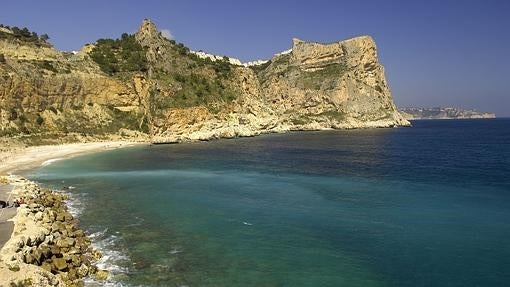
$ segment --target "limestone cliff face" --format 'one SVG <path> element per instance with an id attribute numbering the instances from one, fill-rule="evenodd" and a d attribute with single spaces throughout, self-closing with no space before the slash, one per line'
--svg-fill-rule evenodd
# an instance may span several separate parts
<path id="1" fill-rule="evenodd" d="M 93 135 L 123 134 L 130 136 L 146 133 L 154 142 L 168 142 L 254 135 L 292 130 L 313 130 L 333 128 L 352 128 L 404 126 L 409 124 L 396 109 L 382 67 L 378 61 L 375 43 L 370 37 L 365 36 L 330 44 L 309 43 L 294 39 L 291 51 L 277 56 L 262 65 L 251 67 L 233 65 L 227 61 L 214 62 L 199 58 L 182 45 L 165 39 L 151 21 L 145 20 L 134 37 L 145 51 L 148 69 L 140 72 L 125 72 L 114 75 L 105 74 L 90 56 L 95 46 L 90 44 L 76 55 L 59 52 L 50 47 L 37 47 L 0 40 L 0 52 L 6 60 L 0 63 L 0 135 L 59 133 L 79 133 Z"/>
<path id="2" fill-rule="evenodd" d="M 395 107 L 384 73 L 384 69 L 378 61 L 375 44 L 371 37 L 365 36 L 330 44 L 309 43 L 294 39 L 291 52 L 275 56 L 267 67 L 256 73 L 252 68 L 236 67 L 233 76 L 239 97 L 216 114 L 212 114 L 205 108 L 192 108 L 176 111 L 175 109 L 165 122 L 169 124 L 160 135 L 159 141 L 172 141 L 186 139 L 202 139 L 254 135 L 261 133 L 278 132 L 293 130 L 308 130 L 380 127 L 408 126 L 409 122 L 405 120 Z"/>
<path id="3" fill-rule="evenodd" d="M 294 38 L 292 52 L 274 57 L 268 68 L 260 73 L 263 93 L 268 101 L 272 103 L 276 111 L 286 119 L 303 129 L 332 128 L 387 127 L 409 124 L 397 111 L 384 75 L 384 69 L 378 62 L 375 43 L 370 37 L 365 36 L 330 44 L 308 43 Z"/>
<path id="4" fill-rule="evenodd" d="M 5 134 L 59 132 L 74 132 L 87 134 L 117 132 L 119 124 L 114 122 L 118 117 L 116 107 L 137 106 L 139 102 L 138 97 L 133 88 L 123 82 L 98 74 L 76 71 L 72 71 L 68 73 L 50 72 L 27 63 L 17 64 L 12 61 L 11 65 L 1 65 L 0 70 L 0 130 Z"/>
<path id="5" fill-rule="evenodd" d="M 140 106 L 141 101 L 132 81 L 122 81 L 102 73 L 97 65 L 84 52 L 77 55 L 70 53 L 62 53 L 50 47 L 35 46 L 28 43 L 23 43 L 0 40 L 0 52 L 4 57 L 4 61 L 0 63 L 0 136 L 33 135 L 57 134 L 62 135 L 73 133 L 85 135 L 105 135 L 118 133 L 122 129 L 138 128 L 136 123 L 143 110 Z"/>

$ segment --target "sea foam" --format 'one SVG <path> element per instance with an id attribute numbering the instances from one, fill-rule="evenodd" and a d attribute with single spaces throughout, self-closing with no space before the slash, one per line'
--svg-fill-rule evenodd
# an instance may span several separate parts
<path id="1" fill-rule="evenodd" d="M 62 158 L 53 158 L 55 159 L 50 159 L 45 161 L 40 165 L 42 166 L 47 166 L 55 162 L 64 159 Z"/>
<path id="2" fill-rule="evenodd" d="M 105 286 L 114 287 L 129 286 L 115 280 L 115 277 L 124 274 L 128 273 L 128 268 L 122 266 L 126 266 L 130 261 L 129 257 L 122 251 L 118 250 L 120 245 L 119 242 L 122 238 L 118 235 L 111 235 L 108 231 L 108 227 L 100 231 L 94 232 L 88 235 L 92 242 L 93 249 L 99 250 L 103 255 L 101 259 L 96 262 L 96 266 L 101 269 L 108 271 L 110 275 L 107 281 L 97 281 L 91 278 L 84 280 L 85 286 Z M 87 195 L 68 191 L 76 188 L 70 186 L 68 190 L 61 192 L 70 198 L 65 202 L 69 211 L 74 217 L 78 217 L 82 214 L 86 207 Z"/>

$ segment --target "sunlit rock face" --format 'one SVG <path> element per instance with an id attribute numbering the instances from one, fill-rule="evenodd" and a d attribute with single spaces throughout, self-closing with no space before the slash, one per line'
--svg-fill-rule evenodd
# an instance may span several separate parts
<path id="1" fill-rule="evenodd" d="M 106 137 L 120 135 L 159 142 L 168 142 L 256 135 L 260 133 L 338 128 L 353 128 L 405 126 L 409 124 L 396 109 L 384 73 L 384 69 L 378 60 L 376 46 L 372 38 L 365 36 L 328 44 L 313 43 L 294 39 L 291 49 L 276 55 L 268 61 L 255 61 L 249 65 L 234 63 L 229 57 L 213 59 L 201 57 L 180 44 L 165 38 L 150 20 L 145 20 L 133 37 L 141 49 L 147 66 L 139 70 L 124 70 L 106 73 L 103 65 L 91 56 L 100 43 L 88 44 L 78 53 L 57 52 L 50 44 L 38 45 L 10 37 L 0 38 L 0 99 L 0 135 L 7 136 L 26 134 L 59 134 L 77 133 L 85 135 Z M 117 62 L 130 61 L 123 58 L 128 52 L 115 48 L 111 52 Z"/>

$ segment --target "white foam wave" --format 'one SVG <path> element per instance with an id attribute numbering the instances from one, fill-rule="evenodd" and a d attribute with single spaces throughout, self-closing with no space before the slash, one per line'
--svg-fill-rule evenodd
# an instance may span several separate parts
<path id="1" fill-rule="evenodd" d="M 64 159 L 62 158 L 53 158 L 55 159 L 50 159 L 45 161 L 40 165 L 43 166 L 47 166 L 53 163 L 54 162 Z"/>
<path id="2" fill-rule="evenodd" d="M 119 250 L 121 245 L 118 243 L 121 239 L 119 232 L 115 232 L 115 234 L 111 234 L 107 228 L 88 235 L 92 242 L 92 248 L 98 250 L 103 254 L 102 258 L 95 263 L 98 268 L 109 271 L 109 277 L 107 281 L 97 281 L 92 278 L 88 278 L 84 280 L 85 286 L 95 287 L 98 286 L 119 287 L 128 286 L 115 280 L 116 277 L 120 275 L 127 274 L 128 268 L 123 266 L 129 266 L 130 260 L 128 256 L 123 251 Z M 66 191 L 63 191 L 69 198 L 66 203 L 69 211 L 75 217 L 80 215 L 84 211 L 86 201 L 85 194 L 79 194 Z"/>
<path id="3" fill-rule="evenodd" d="M 98 250 L 103 254 L 102 258 L 95 263 L 98 268 L 109 271 L 109 278 L 105 281 L 97 281 L 92 278 L 87 278 L 84 280 L 85 286 L 94 287 L 104 286 L 111 287 L 119 287 L 130 286 L 114 280 L 115 277 L 121 275 L 126 275 L 128 271 L 128 267 L 123 266 L 129 266 L 131 261 L 124 251 L 119 250 L 119 245 L 120 235 L 108 235 L 108 228 L 105 229 L 88 235 L 92 242 L 92 248 Z M 74 186 L 70 186 L 63 190 L 56 190 L 56 191 L 66 195 L 69 199 L 65 201 L 68 210 L 74 217 L 78 217 L 86 208 L 85 204 L 87 201 L 86 194 L 74 193 L 69 191 L 76 188 Z M 46 165 L 50 164 L 57 159 L 47 161 Z M 143 223 L 143 219 L 137 217 L 136 219 Z M 119 232 L 114 233 L 119 234 Z"/>
<path id="4" fill-rule="evenodd" d="M 93 279 L 89 278 L 84 280 L 84 285 L 88 287 L 104 287 L 102 286 L 111 287 L 126 287 L 130 285 L 121 284 L 123 283 L 120 282 L 106 281 L 97 281 Z"/>
<path id="5" fill-rule="evenodd" d="M 89 237 L 89 238 L 93 240 L 98 238 L 102 238 L 105 237 L 107 232 L 108 232 L 108 228 L 103 229 L 102 231 L 98 231 L 93 233 L 87 236 Z"/>
<path id="6" fill-rule="evenodd" d="M 129 271 L 127 267 L 130 261 L 129 257 L 123 251 L 119 249 L 121 237 L 118 235 L 113 235 L 109 234 L 108 229 L 106 229 L 90 234 L 89 237 L 92 241 L 92 247 L 98 250 L 103 254 L 102 258 L 95 263 L 97 267 L 108 271 L 110 275 L 108 280 L 105 282 L 97 282 L 92 279 L 86 280 L 86 286 L 125 286 L 122 283 L 115 281 L 115 277 L 120 275 L 125 274 Z"/>
<path id="7" fill-rule="evenodd" d="M 66 204 L 67 207 L 69 212 L 75 217 L 76 217 L 82 214 L 82 213 L 85 208 L 84 201 L 85 203 L 84 197 L 85 196 L 81 194 L 77 194 L 64 191 L 60 191 L 68 197 L 68 201 L 67 199 Z"/>

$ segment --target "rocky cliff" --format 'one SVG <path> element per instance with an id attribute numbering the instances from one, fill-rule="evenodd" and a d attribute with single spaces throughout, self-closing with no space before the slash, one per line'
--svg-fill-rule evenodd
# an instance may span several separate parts
<path id="1" fill-rule="evenodd" d="M 93 45 L 89 45 L 77 54 L 59 52 L 43 42 L 35 42 L 0 31 L 0 135 L 7 136 L 53 137 L 75 135 L 74 139 L 120 135 L 159 142 L 170 142 L 253 135 L 271 132 L 336 128 L 394 127 L 409 125 L 396 109 L 382 67 L 378 61 L 375 43 L 370 37 L 365 36 L 330 44 L 309 43 L 294 39 L 291 51 L 276 56 L 265 64 L 248 67 L 233 64 L 228 58 L 219 61 L 199 57 L 183 45 L 164 38 L 150 20 L 145 20 L 135 35 L 123 34 L 119 40 L 102 39 Z"/>
<path id="2" fill-rule="evenodd" d="M 397 111 L 384 75 L 384 69 L 378 62 L 375 43 L 371 37 L 364 36 L 330 44 L 308 43 L 294 38 L 292 52 L 276 56 L 271 60 L 271 64 L 259 73 L 261 83 L 262 93 L 283 121 L 290 121 L 292 129 L 383 127 L 399 126 L 408 124 Z"/>

